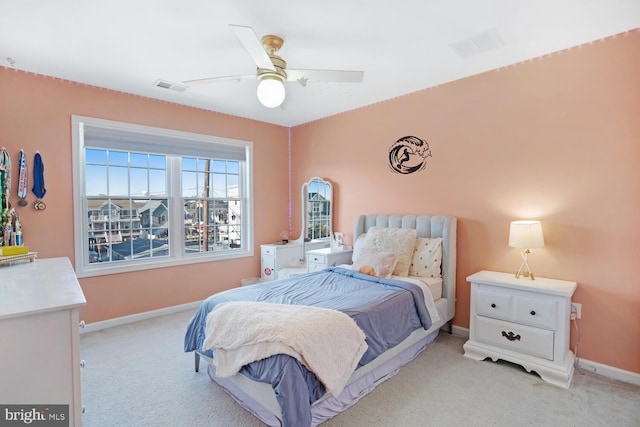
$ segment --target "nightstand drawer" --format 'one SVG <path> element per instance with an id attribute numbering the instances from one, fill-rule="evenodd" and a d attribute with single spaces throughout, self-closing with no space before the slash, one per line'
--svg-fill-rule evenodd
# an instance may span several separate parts
<path id="1" fill-rule="evenodd" d="M 556 329 L 557 321 L 556 323 L 557 302 L 553 300 L 536 298 L 530 298 L 519 296 L 514 298 L 514 321 L 525 324 L 544 328 L 552 330 Z"/>
<path id="2" fill-rule="evenodd" d="M 308 262 L 307 269 L 308 267 L 308 272 L 315 272 L 323 270 L 327 266 L 323 263 L 311 262 Z"/>
<path id="3" fill-rule="evenodd" d="M 308 261 L 311 263 L 317 263 L 322 264 L 326 267 L 326 256 L 325 254 L 321 254 L 307 253 Z"/>
<path id="4" fill-rule="evenodd" d="M 527 326 L 484 317 L 477 317 L 475 325 L 476 330 L 475 332 L 477 341 L 483 343 L 520 353 L 527 354 L 549 360 L 553 360 L 554 341 L 554 331 L 538 329 Z"/>
<path id="5" fill-rule="evenodd" d="M 493 292 L 481 286 L 478 288 L 476 308 L 478 315 L 498 319 L 511 320 L 513 316 L 512 296 L 508 293 L 504 293 Z"/>

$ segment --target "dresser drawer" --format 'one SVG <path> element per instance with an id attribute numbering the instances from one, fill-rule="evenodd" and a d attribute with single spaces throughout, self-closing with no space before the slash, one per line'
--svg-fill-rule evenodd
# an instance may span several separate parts
<path id="1" fill-rule="evenodd" d="M 492 288 L 479 287 L 477 294 L 476 307 L 478 315 L 497 319 L 510 320 L 513 318 L 513 311 L 512 296 L 508 293 L 491 291 Z"/>
<path id="2" fill-rule="evenodd" d="M 554 341 L 554 332 L 549 330 L 539 329 L 510 322 L 483 317 L 477 317 L 475 321 L 475 335 L 478 342 L 498 347 L 519 353 L 526 354 L 549 360 L 553 360 Z"/>

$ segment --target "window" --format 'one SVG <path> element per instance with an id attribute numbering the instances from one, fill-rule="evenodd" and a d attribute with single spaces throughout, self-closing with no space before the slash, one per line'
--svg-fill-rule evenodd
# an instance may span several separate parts
<path id="1" fill-rule="evenodd" d="M 75 221 L 75 243 L 76 269 L 79 276 L 106 274 L 197 262 L 234 258 L 253 255 L 251 170 L 252 144 L 248 142 L 83 117 L 73 116 L 74 205 Z"/>

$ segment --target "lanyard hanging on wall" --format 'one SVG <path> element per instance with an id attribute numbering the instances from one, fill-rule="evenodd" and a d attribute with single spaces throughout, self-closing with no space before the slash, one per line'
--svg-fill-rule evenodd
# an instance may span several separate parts
<path id="1" fill-rule="evenodd" d="M 17 194 L 19 198 L 18 205 L 21 206 L 25 206 L 29 203 L 26 200 L 28 184 L 27 164 L 26 157 L 22 148 L 19 153 L 19 170 L 18 177 Z"/>
<path id="2" fill-rule="evenodd" d="M 33 173 L 34 183 L 32 190 L 37 199 L 34 203 L 34 208 L 37 210 L 42 210 L 46 209 L 46 205 L 41 199 L 45 196 L 46 192 L 44 181 L 44 167 L 42 159 L 40 153 L 36 152 L 34 159 L 33 169 Z"/>
<path id="3" fill-rule="evenodd" d="M 11 159 L 9 154 L 5 147 L 3 147 L 0 156 L 0 175 L 2 179 L 0 183 L 0 219 L 2 219 L 4 212 L 9 210 L 9 199 L 11 183 Z"/>

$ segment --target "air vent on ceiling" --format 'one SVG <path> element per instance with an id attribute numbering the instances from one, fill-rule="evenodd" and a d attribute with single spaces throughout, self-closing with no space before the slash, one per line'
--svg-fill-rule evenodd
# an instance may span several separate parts
<path id="1" fill-rule="evenodd" d="M 161 80 L 157 80 L 154 82 L 154 86 L 174 91 L 178 92 L 182 92 L 186 91 L 188 87 L 184 85 L 174 83 L 167 81 Z"/>
<path id="2" fill-rule="evenodd" d="M 469 38 L 457 42 L 450 45 L 451 48 L 463 58 L 468 58 L 475 55 L 499 48 L 505 45 L 505 43 L 495 29 L 492 29 L 487 31 L 477 34 Z"/>

